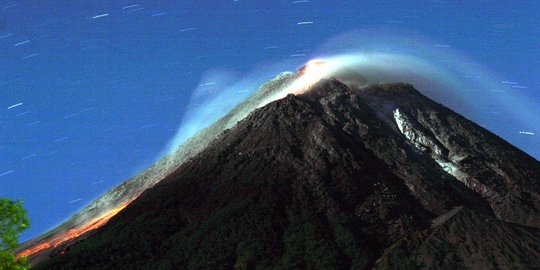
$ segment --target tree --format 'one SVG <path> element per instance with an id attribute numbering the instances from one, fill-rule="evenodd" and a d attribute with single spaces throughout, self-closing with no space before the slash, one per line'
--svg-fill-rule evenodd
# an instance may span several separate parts
<path id="1" fill-rule="evenodd" d="M 17 258 L 13 253 L 17 246 L 20 233 L 29 227 L 29 220 L 26 211 L 23 207 L 22 201 L 15 202 L 8 199 L 0 199 L 0 270 L 18 270 L 29 269 L 29 266 L 25 258 Z"/>

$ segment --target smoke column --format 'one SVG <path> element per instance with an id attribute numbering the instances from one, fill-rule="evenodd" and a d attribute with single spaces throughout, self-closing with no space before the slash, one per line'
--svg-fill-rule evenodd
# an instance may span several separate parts
<path id="1" fill-rule="evenodd" d="M 535 131 L 540 125 L 540 118 L 531 116 L 540 115 L 540 106 L 525 95 L 517 95 L 511 85 L 502 83 L 504 80 L 493 74 L 484 66 L 469 59 L 445 45 L 411 34 L 399 34 L 389 33 L 382 30 L 363 30 L 342 35 L 331 39 L 320 47 L 311 57 L 325 64 L 319 65 L 313 64 L 306 73 L 288 87 L 279 91 L 275 95 L 261 103 L 259 107 L 277 99 L 285 97 L 289 93 L 300 93 L 320 78 L 336 76 L 343 69 L 354 70 L 367 79 L 369 83 L 380 83 L 403 82 L 412 84 L 424 94 L 485 127 L 515 144 L 511 135 L 519 130 L 528 130 Z M 260 69 L 239 78 L 223 71 L 209 72 L 201 81 L 200 85 L 194 92 L 176 136 L 171 141 L 162 155 L 169 154 L 189 138 L 223 116 L 238 104 L 256 91 L 260 85 L 283 70 L 296 70 L 306 63 L 292 61 L 287 64 L 266 65 L 267 69 Z"/>

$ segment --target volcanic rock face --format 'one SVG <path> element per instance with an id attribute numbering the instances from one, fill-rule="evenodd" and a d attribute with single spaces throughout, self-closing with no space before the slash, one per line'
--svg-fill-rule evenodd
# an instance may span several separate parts
<path id="1" fill-rule="evenodd" d="M 36 238 L 21 244 L 17 250 L 18 255 L 28 257 L 31 264 L 42 260 L 63 247 L 70 244 L 75 238 L 79 238 L 87 232 L 98 227 L 96 224 L 101 224 L 108 221 L 108 219 L 136 198 L 144 191 L 162 180 L 190 158 L 202 151 L 225 130 L 231 128 L 248 114 L 259 107 L 265 105 L 277 96 L 280 96 L 280 91 L 292 83 L 296 78 L 298 74 L 290 73 L 281 73 L 273 79 L 263 84 L 255 94 L 241 103 L 225 116 L 190 139 L 172 153 L 166 156 L 149 168 L 102 195 L 82 210 L 77 213 L 59 226 Z"/>
<path id="2" fill-rule="evenodd" d="M 35 269 L 305 269 L 434 268 L 472 269 L 515 268 L 528 269 L 540 267 L 540 183 L 540 163 L 484 129 L 418 93 L 412 86 L 404 84 L 375 85 L 354 89 L 334 79 L 320 81 L 303 95 L 290 95 L 254 111 L 232 128 L 225 131 L 163 180 L 148 190 L 105 225 L 84 239 L 60 250 L 49 260 L 37 265 Z"/>

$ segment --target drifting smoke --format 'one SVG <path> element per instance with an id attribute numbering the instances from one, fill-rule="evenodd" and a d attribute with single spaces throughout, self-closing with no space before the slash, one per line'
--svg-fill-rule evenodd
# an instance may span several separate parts
<path id="1" fill-rule="evenodd" d="M 260 95 L 253 99 L 236 112 L 231 123 L 217 127 L 221 131 L 233 125 L 255 109 L 290 94 L 302 94 L 322 78 L 334 77 L 356 89 L 372 83 L 382 83 L 403 82 L 412 84 L 424 94 L 502 136 L 515 145 L 520 146 L 519 142 L 513 141 L 510 132 L 532 136 L 540 130 L 536 130 L 540 125 L 540 107 L 523 93 L 518 96 L 514 90 L 525 88 L 513 82 L 498 78 L 481 65 L 470 60 L 451 49 L 450 45 L 441 44 L 413 35 L 396 35 L 379 30 L 376 31 L 360 31 L 340 36 L 329 41 L 310 57 L 315 60 L 304 62 L 297 60 L 291 60 L 286 64 L 261 65 L 264 69 L 255 70 L 239 79 L 237 75 L 224 71 L 214 71 L 207 73 L 193 93 L 177 133 L 159 158 L 166 156 L 157 166 L 146 171 L 129 183 L 143 183 L 142 189 L 134 193 L 130 190 L 115 190 L 97 200 L 91 205 L 90 210 L 72 218 L 75 224 L 72 228 L 57 235 L 53 235 L 21 252 L 19 256 L 30 255 L 52 247 L 56 247 L 104 224 L 113 216 L 124 208 L 144 190 L 166 175 L 171 170 L 185 159 L 176 159 L 172 153 L 189 139 L 224 116 L 243 101 L 255 96 L 258 86 L 271 79 L 284 70 L 294 70 L 293 76 L 290 74 L 279 77 L 293 80 L 278 87 L 271 87 L 270 95 Z M 201 148 L 192 148 L 183 153 L 197 153 Z M 208 132 L 205 143 L 214 138 Z M 514 127 L 509 133 L 508 127 Z"/>
<path id="2" fill-rule="evenodd" d="M 180 127 L 174 137 L 169 143 L 163 152 L 160 157 L 170 154 L 174 151 L 187 140 L 225 115 L 241 102 L 252 95 L 256 91 L 258 86 L 271 79 L 277 74 L 287 68 L 281 64 L 268 64 L 261 70 L 254 70 L 240 79 L 239 76 L 231 72 L 220 70 L 213 70 L 204 75 L 200 81 L 198 87 L 194 90 L 189 103 L 184 114 Z"/>
<path id="3" fill-rule="evenodd" d="M 182 144 L 188 139 L 204 128 L 211 124 L 221 116 L 227 113 L 227 109 L 236 105 L 238 101 L 247 98 L 250 93 L 243 89 L 248 89 L 236 82 L 237 78 L 234 74 L 224 71 L 211 71 L 204 76 L 199 85 L 194 91 L 190 101 L 183 116 L 182 123 L 175 136 L 168 146 L 165 155 L 173 152 L 178 146 Z"/>
<path id="4" fill-rule="evenodd" d="M 508 126 L 513 126 L 521 130 L 533 130 L 540 125 L 540 119 L 531 119 L 530 115 L 540 115 L 539 106 L 526 97 L 516 95 L 512 85 L 506 84 L 482 65 L 470 60 L 451 49 L 450 45 L 441 44 L 411 34 L 405 35 L 397 35 L 379 30 L 375 31 L 359 31 L 339 36 L 328 41 L 312 56 L 312 60 L 302 68 L 301 75 L 291 84 L 260 103 L 258 107 L 263 106 L 274 100 L 282 98 L 291 93 L 300 94 L 321 78 L 336 77 L 350 86 L 359 87 L 366 83 L 380 83 L 403 82 L 412 84 L 424 94 L 510 140 Z M 262 83 L 271 78 L 281 70 L 297 70 L 303 63 L 289 63 L 289 66 L 273 65 L 265 70 L 257 70 L 239 80 L 225 72 L 213 72 L 204 77 L 199 87 L 195 90 L 177 134 L 168 146 L 164 154 L 170 154 L 188 139 L 223 116 L 238 104 L 253 94 Z M 354 74 L 363 80 L 355 80 Z M 521 104 L 516 109 L 515 104 Z"/>
<path id="5" fill-rule="evenodd" d="M 525 90 L 526 88 L 507 78 L 503 78 L 491 72 L 489 68 L 469 58 L 455 50 L 448 44 L 442 44 L 424 37 L 402 31 L 398 34 L 387 30 L 376 29 L 351 32 L 334 38 L 322 45 L 317 56 L 328 57 L 339 55 L 365 56 L 369 59 L 356 66 L 357 71 L 367 78 L 371 82 L 402 82 L 411 83 L 424 94 L 498 134 L 519 147 L 535 151 L 534 142 L 517 141 L 516 136 L 517 130 L 525 129 L 535 132 L 540 126 L 540 107 L 537 100 L 532 98 L 532 93 Z M 533 155 L 540 156 L 540 152 L 536 151 Z"/>

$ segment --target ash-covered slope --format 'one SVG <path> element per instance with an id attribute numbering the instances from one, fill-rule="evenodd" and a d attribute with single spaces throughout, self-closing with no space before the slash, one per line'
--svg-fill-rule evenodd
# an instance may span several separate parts
<path id="1" fill-rule="evenodd" d="M 405 262 L 407 269 L 439 267 L 440 260 L 453 263 L 453 268 L 510 268 L 534 268 L 539 266 L 540 237 L 538 230 L 540 163 L 489 132 L 418 93 L 412 86 L 403 84 L 375 85 L 354 90 L 334 79 L 320 81 L 306 93 L 298 96 L 290 95 L 256 110 L 232 128 L 222 133 L 206 147 L 124 209 L 107 224 L 83 240 L 56 250 L 52 259 L 38 265 L 36 269 L 335 269 L 397 268 L 405 266 L 394 262 Z M 470 264 L 473 255 L 478 257 L 479 264 Z M 504 234 L 478 234 L 482 230 Z M 515 248 L 521 242 L 527 245 L 521 248 Z M 489 264 L 496 257 L 497 263 Z"/>
<path id="2" fill-rule="evenodd" d="M 168 155 L 149 168 L 107 192 L 59 226 L 36 238 L 23 243 L 18 247 L 17 252 L 20 256 L 28 256 L 30 262 L 35 263 L 47 258 L 49 254 L 58 248 L 71 244 L 72 240 L 80 237 L 105 223 L 116 213 L 136 198 L 144 191 L 162 180 L 187 160 L 206 148 L 215 138 L 225 130 L 231 128 L 248 114 L 257 108 L 270 102 L 272 97 L 277 96 L 298 77 L 298 73 L 282 73 L 260 87 L 258 91 L 252 96 L 238 105 L 226 115 L 218 121 L 201 131 L 195 136 L 188 140 L 174 152 Z"/>
<path id="3" fill-rule="evenodd" d="M 480 195 L 490 204 L 498 218 L 507 221 L 533 227 L 540 227 L 540 167 L 538 161 L 508 143 L 500 138 L 450 110 L 425 98 L 417 99 L 408 97 L 417 93 L 411 87 L 403 87 L 401 91 L 386 91 L 391 85 L 382 85 L 359 92 L 360 96 L 366 100 L 369 105 L 380 114 L 381 118 L 390 124 L 395 123 L 400 131 L 418 150 L 432 157 L 440 167 Z"/>

